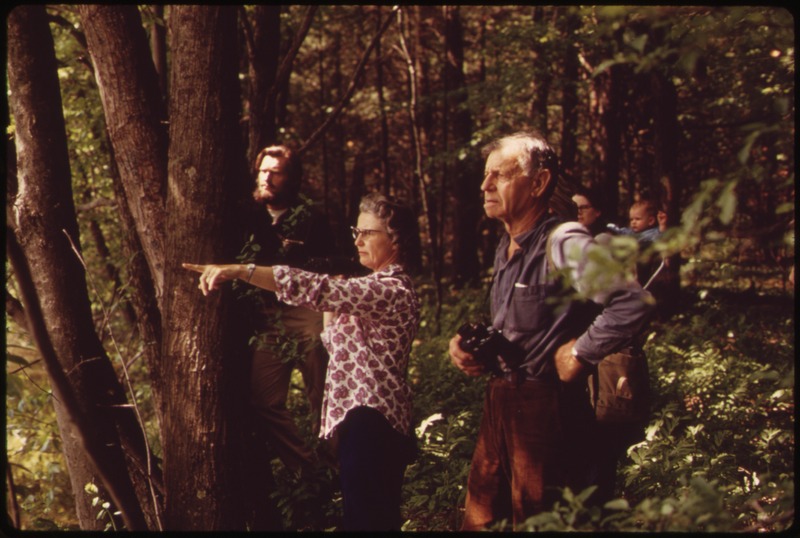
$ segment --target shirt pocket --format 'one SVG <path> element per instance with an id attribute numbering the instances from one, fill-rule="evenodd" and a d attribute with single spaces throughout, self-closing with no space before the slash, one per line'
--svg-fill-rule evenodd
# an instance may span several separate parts
<path id="1" fill-rule="evenodd" d="M 551 284 L 537 284 L 524 287 L 515 287 L 504 325 L 505 328 L 517 333 L 521 332 L 526 333 L 537 332 L 548 326 L 552 319 L 552 306 L 547 301 L 548 297 L 554 297 L 555 286 Z"/>

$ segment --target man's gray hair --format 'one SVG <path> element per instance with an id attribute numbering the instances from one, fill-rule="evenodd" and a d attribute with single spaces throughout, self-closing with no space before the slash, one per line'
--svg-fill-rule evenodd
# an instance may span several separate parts
<path id="1" fill-rule="evenodd" d="M 558 182 L 558 176 L 559 172 L 558 159 L 554 150 L 542 135 L 534 131 L 519 132 L 496 139 L 482 148 L 482 155 L 484 159 L 491 153 L 504 147 L 512 145 L 519 147 L 518 158 L 518 163 L 521 169 L 526 175 L 530 175 L 538 168 L 546 169 L 550 172 L 551 178 L 547 190 L 542 197 L 548 200 L 554 191 Z"/>

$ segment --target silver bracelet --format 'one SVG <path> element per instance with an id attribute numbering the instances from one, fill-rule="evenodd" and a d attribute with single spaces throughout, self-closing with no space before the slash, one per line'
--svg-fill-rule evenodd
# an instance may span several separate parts
<path id="1" fill-rule="evenodd" d="M 253 263 L 248 263 L 246 267 L 247 271 L 247 275 L 246 282 L 249 283 L 253 275 L 256 268 L 256 265 Z"/>

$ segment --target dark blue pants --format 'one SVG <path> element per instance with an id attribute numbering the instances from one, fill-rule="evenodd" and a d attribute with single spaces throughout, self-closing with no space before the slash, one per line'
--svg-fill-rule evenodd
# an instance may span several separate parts
<path id="1" fill-rule="evenodd" d="M 377 531 L 400 530 L 402 523 L 400 511 L 401 493 L 404 472 L 409 459 L 409 448 L 413 441 L 395 430 L 381 413 L 372 408 L 361 406 L 349 411 L 341 425 L 338 450 L 341 486 L 344 503 L 344 531 Z"/>

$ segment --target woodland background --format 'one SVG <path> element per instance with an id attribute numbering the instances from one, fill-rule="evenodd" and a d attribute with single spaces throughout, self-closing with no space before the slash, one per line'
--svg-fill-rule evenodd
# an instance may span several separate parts
<path id="1" fill-rule="evenodd" d="M 668 202 L 672 228 L 652 251 L 629 256 L 679 253 L 683 257 L 681 310 L 647 329 L 651 377 L 657 396 L 646 437 L 621 465 L 621 497 L 602 510 L 585 502 L 589 492 L 564 492 L 562 504 L 525 524 L 529 530 L 783 530 L 794 522 L 794 320 L 793 297 L 795 162 L 795 41 L 793 13 L 773 7 L 611 6 L 348 6 L 20 5 L 7 14 L 7 85 L 6 436 L 6 530 L 101 529 L 199 530 L 252 529 L 259 494 L 268 493 L 270 526 L 298 530 L 335 530 L 342 504 L 333 472 L 301 481 L 274 461 L 272 481 L 255 490 L 243 487 L 245 436 L 242 395 L 246 335 L 233 289 L 204 299 L 180 262 L 235 261 L 244 243 L 237 210 L 252 190 L 252 157 L 267 143 L 289 141 L 302 148 L 307 190 L 338 232 L 355 222 L 359 197 L 372 189 L 390 193 L 418 207 L 423 259 L 418 285 L 426 310 L 410 368 L 422 456 L 407 472 L 403 506 L 407 530 L 457 530 L 485 381 L 467 379 L 448 364 L 447 341 L 461 322 L 479 313 L 499 228 L 482 215 L 480 147 L 501 134 L 537 128 L 556 146 L 564 168 L 559 197 L 565 201 L 576 184 L 599 186 L 620 225 L 636 196 L 656 196 Z M 300 387 L 293 388 L 291 404 L 308 432 Z M 351 241 L 340 231 L 343 253 Z"/>

